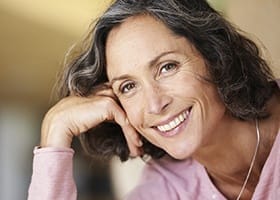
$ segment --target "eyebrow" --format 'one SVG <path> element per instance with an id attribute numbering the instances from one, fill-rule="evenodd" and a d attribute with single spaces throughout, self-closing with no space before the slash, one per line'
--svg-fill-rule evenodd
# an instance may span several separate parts
<path id="1" fill-rule="evenodd" d="M 147 66 L 150 68 L 156 64 L 154 63 L 157 63 L 159 59 L 169 54 L 175 53 L 177 51 L 166 51 L 168 52 L 163 52 L 158 55 L 151 60 L 149 62 Z M 129 75 L 125 74 L 126 75 L 123 75 L 113 78 L 110 82 L 111 87 L 114 83 L 115 82 L 121 80 L 126 79 L 130 77 Z"/>

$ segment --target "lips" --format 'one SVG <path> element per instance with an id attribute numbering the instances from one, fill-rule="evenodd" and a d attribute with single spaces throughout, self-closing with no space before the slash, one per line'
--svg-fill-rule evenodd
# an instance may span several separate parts
<path id="1" fill-rule="evenodd" d="M 167 123 L 156 126 L 154 127 L 157 129 L 162 133 L 166 133 L 171 132 L 174 130 L 186 121 L 186 118 L 187 120 L 189 116 L 191 111 L 191 106 L 189 109 L 184 111 L 173 118 L 169 121 Z"/>

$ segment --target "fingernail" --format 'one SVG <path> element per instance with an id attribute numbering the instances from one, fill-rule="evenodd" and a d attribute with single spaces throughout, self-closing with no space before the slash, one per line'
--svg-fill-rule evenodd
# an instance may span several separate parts
<path id="1" fill-rule="evenodd" d="M 140 139 L 138 142 L 139 146 L 142 146 L 143 144 L 143 143 Z"/>

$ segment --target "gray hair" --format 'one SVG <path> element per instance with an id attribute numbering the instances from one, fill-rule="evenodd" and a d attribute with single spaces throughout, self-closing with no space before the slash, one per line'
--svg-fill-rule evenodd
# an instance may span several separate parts
<path id="1" fill-rule="evenodd" d="M 85 42 L 85 47 L 81 53 L 74 57 L 71 61 L 66 63 L 66 67 L 61 77 L 60 96 L 62 98 L 71 94 L 85 96 L 91 94 L 93 88 L 102 83 L 108 81 L 106 74 L 106 63 L 105 46 L 107 37 L 110 31 L 132 16 L 143 15 L 149 15 L 160 21 L 164 24 L 176 35 L 187 38 L 203 57 L 205 61 L 211 80 L 216 86 L 221 99 L 224 103 L 228 111 L 235 117 L 244 120 L 248 120 L 256 118 L 264 117 L 268 115 L 265 108 L 266 103 L 273 93 L 273 87 L 270 81 L 275 79 L 266 61 L 261 57 L 259 49 L 254 42 L 243 35 L 239 31 L 208 4 L 206 0 L 116 0 L 97 21 Z M 121 131 L 116 127 L 112 126 L 112 131 L 119 130 L 120 134 L 117 137 L 116 134 L 97 134 L 97 127 L 94 134 L 84 134 L 81 140 L 85 148 L 91 154 L 99 154 L 106 157 L 116 154 L 123 160 L 127 159 L 129 154 L 126 142 Z M 165 153 L 160 149 L 145 141 L 143 148 L 145 153 L 157 158 L 162 156 Z"/>

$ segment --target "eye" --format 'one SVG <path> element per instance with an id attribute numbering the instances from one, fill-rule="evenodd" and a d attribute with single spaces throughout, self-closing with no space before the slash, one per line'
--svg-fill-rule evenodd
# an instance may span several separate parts
<path id="1" fill-rule="evenodd" d="M 172 71 L 176 69 L 177 68 L 177 64 L 175 63 L 166 63 L 168 64 L 164 64 L 161 68 L 160 67 L 159 74 L 166 73 L 170 71 Z"/>
<path id="2" fill-rule="evenodd" d="M 130 92 L 133 88 L 135 88 L 136 85 L 134 84 L 136 83 L 130 82 L 126 83 L 125 83 L 121 85 L 120 89 L 119 89 L 122 94 Z"/>

